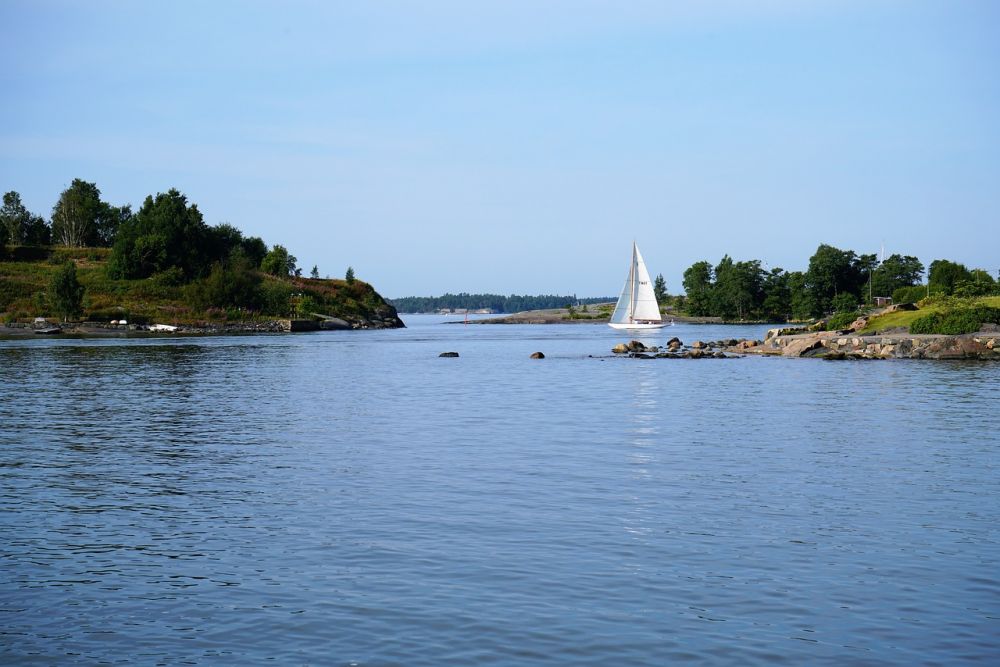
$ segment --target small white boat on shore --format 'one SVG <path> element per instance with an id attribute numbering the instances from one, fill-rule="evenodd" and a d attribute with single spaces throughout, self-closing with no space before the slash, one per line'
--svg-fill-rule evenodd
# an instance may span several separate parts
<path id="1" fill-rule="evenodd" d="M 153 324 L 148 326 L 149 331 L 160 332 L 174 332 L 178 330 L 177 326 L 162 324 Z"/>
<path id="2" fill-rule="evenodd" d="M 608 325 L 613 328 L 634 330 L 657 329 L 666 326 L 661 317 L 651 281 L 643 259 L 635 242 L 633 242 L 632 255 L 628 276 Z"/>

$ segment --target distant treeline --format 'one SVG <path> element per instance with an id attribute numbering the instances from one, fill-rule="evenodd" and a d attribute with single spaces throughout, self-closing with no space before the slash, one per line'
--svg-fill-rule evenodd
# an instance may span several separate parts
<path id="1" fill-rule="evenodd" d="M 574 295 L 539 295 L 535 296 L 525 295 L 473 294 L 463 293 L 455 294 L 447 293 L 438 297 L 406 297 L 389 300 L 400 313 L 427 313 L 436 312 L 442 309 L 465 309 L 470 310 L 489 309 L 497 313 L 511 313 L 530 310 L 561 308 L 571 305 L 582 305 L 614 301 L 615 297 L 578 298 Z"/>
<path id="2" fill-rule="evenodd" d="M 981 296 L 1000 293 L 1000 286 L 985 269 L 971 269 L 950 260 L 938 259 L 930 263 L 927 284 L 921 284 L 925 266 L 915 257 L 894 254 L 880 261 L 876 254 L 858 254 L 822 243 L 809 261 L 807 270 L 788 272 L 781 268 L 764 269 L 760 260 L 735 261 L 726 254 L 715 267 L 707 261 L 696 262 L 684 272 L 683 283 L 686 295 L 672 298 L 675 307 L 691 315 L 721 317 L 728 320 L 802 320 L 820 317 L 833 313 L 849 313 L 857 310 L 859 304 L 871 302 L 876 297 L 890 297 L 896 302 L 912 302 L 933 294 L 965 296 Z"/>

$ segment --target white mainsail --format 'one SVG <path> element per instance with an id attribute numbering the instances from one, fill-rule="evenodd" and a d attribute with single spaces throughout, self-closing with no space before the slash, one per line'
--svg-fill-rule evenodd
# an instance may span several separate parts
<path id="1" fill-rule="evenodd" d="M 627 278 L 609 323 L 614 328 L 623 329 L 658 328 L 663 326 L 650 278 L 641 254 L 635 242 L 633 242 L 632 257 Z"/>

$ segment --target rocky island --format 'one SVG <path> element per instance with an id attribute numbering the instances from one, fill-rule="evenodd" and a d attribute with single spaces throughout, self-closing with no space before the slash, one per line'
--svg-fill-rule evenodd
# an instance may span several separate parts
<path id="1" fill-rule="evenodd" d="M 946 302 L 944 308 L 933 308 L 936 304 L 929 304 L 926 314 L 915 304 L 904 304 L 882 309 L 858 318 L 847 328 L 836 330 L 822 330 L 822 322 L 810 327 L 770 329 L 763 340 L 744 340 L 695 341 L 688 346 L 674 336 L 663 348 L 648 347 L 637 340 L 617 345 L 611 352 L 635 358 L 728 358 L 745 355 L 821 358 L 830 360 L 867 359 L 1000 360 L 1000 322 L 988 321 L 1000 319 L 1000 309 L 993 306 L 997 298 L 974 301 L 960 309 Z M 887 323 L 914 322 L 922 316 L 937 315 L 946 317 L 972 310 L 986 320 L 968 325 L 976 330 L 963 333 L 917 333 L 909 331 L 909 326 L 895 326 L 879 331 L 879 325 Z M 907 313 L 901 319 L 898 314 Z"/>

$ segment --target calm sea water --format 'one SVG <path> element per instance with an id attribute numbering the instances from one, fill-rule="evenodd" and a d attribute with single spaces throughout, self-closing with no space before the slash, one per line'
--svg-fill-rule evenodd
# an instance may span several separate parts
<path id="1" fill-rule="evenodd" d="M 716 664 L 825 665 L 996 664 L 1000 657 L 1000 364 L 946 362 L 836 362 L 772 359 L 646 361 L 596 358 L 628 338 L 603 326 L 465 326 L 410 316 L 408 330 L 160 340 L 0 341 L 0 662 L 12 664 L 612 665 Z M 759 336 L 764 329 L 678 326 L 645 340 Z M 460 359 L 437 358 L 453 349 Z"/>

